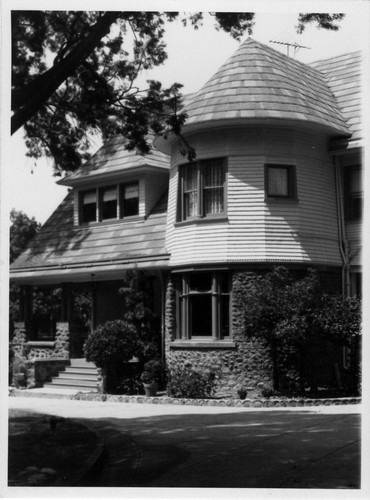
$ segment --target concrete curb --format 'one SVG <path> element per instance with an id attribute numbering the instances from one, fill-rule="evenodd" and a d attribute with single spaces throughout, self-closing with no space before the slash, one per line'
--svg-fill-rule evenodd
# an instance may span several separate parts
<path id="1" fill-rule="evenodd" d="M 153 397 L 143 396 L 111 395 L 107 394 L 89 393 L 79 392 L 75 394 L 65 394 L 34 392 L 31 390 L 14 390 L 10 395 L 14 397 L 33 397 L 55 399 L 65 399 L 81 401 L 87 401 L 123 403 L 176 405 L 197 406 L 227 407 L 256 408 L 272 408 L 325 406 L 348 405 L 359 405 L 362 401 L 362 397 L 328 398 L 260 398 L 252 399 L 248 398 L 243 400 L 239 399 L 198 399 L 176 398 L 165 396 L 157 396 Z"/>
<path id="2" fill-rule="evenodd" d="M 259 408 L 307 407 L 318 406 L 351 405 L 361 404 L 361 398 L 357 397 L 349 398 L 319 398 L 315 399 L 311 398 L 277 398 L 239 399 L 197 399 L 175 398 L 164 396 L 153 397 L 141 396 L 122 396 L 81 393 L 71 396 L 71 399 L 81 401 L 90 401 L 145 404 L 161 404 L 195 406 L 232 407 Z"/>

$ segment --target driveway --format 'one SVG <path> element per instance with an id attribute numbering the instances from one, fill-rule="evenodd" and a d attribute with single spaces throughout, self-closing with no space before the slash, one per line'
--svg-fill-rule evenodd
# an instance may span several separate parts
<path id="1" fill-rule="evenodd" d="M 105 440 L 106 452 L 101 470 L 97 473 L 89 486 L 100 487 L 254 488 L 280 488 L 351 489 L 360 487 L 360 435 L 361 417 L 357 406 L 344 406 L 275 410 L 266 409 L 258 410 L 249 409 L 115 403 L 87 402 L 18 397 L 9 399 L 9 408 L 19 408 L 76 419 L 98 433 Z"/>

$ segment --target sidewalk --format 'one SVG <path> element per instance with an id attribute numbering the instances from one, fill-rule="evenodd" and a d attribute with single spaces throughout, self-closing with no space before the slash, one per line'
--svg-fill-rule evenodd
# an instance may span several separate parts
<path id="1" fill-rule="evenodd" d="M 9 407 L 50 414 L 76 419 L 93 430 L 104 439 L 107 457 L 100 474 L 95 477 L 93 486 L 97 487 L 226 488 L 340 488 L 349 489 L 358 488 L 360 484 L 360 442 L 361 408 L 357 405 L 276 409 L 270 408 L 259 409 L 179 406 L 146 404 L 95 402 L 34 398 L 10 397 Z M 94 496 L 94 489 L 88 489 Z"/>

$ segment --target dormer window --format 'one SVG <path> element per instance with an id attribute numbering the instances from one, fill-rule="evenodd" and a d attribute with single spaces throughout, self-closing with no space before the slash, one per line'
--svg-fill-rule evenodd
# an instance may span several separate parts
<path id="1" fill-rule="evenodd" d="M 97 196 L 96 189 L 82 192 L 80 196 L 81 210 L 81 223 L 86 223 L 96 221 L 97 213 Z"/>
<path id="2" fill-rule="evenodd" d="M 80 206 L 80 215 L 79 219 L 81 224 L 108 221 L 122 219 L 139 215 L 139 182 L 133 182 L 125 184 L 117 184 L 88 190 L 80 192 L 79 200 Z"/>

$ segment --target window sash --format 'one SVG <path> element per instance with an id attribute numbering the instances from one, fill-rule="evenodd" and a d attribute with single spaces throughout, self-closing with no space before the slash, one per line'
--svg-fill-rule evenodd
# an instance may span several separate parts
<path id="1" fill-rule="evenodd" d="M 79 218 L 81 224 L 109 220 L 118 220 L 126 217 L 137 216 L 139 213 L 139 182 L 130 182 L 132 183 L 120 184 L 83 191 L 79 192 Z"/>
<path id="2" fill-rule="evenodd" d="M 267 197 L 276 198 L 295 198 L 295 167 L 292 165 L 279 165 L 269 164 L 265 166 L 265 189 Z"/>
<path id="3" fill-rule="evenodd" d="M 217 159 L 213 160 L 206 160 L 182 166 L 180 172 L 181 200 L 180 215 L 179 219 L 184 221 L 190 218 L 202 217 L 206 217 L 223 214 L 225 211 L 225 189 L 226 167 L 224 159 Z"/>
<path id="4" fill-rule="evenodd" d="M 192 339 L 211 339 L 218 340 L 230 337 L 230 285 L 229 276 L 219 272 L 206 272 L 200 281 L 197 279 L 200 275 L 190 274 L 183 275 L 179 281 L 177 289 L 177 337 L 185 340 Z M 208 277 L 209 285 L 205 284 Z M 224 285 L 227 281 L 227 287 Z"/>

